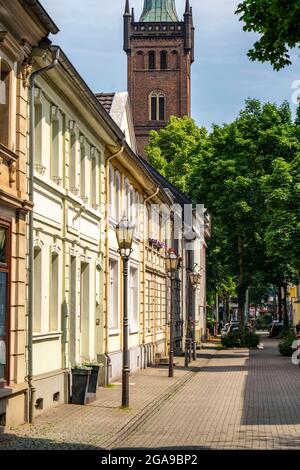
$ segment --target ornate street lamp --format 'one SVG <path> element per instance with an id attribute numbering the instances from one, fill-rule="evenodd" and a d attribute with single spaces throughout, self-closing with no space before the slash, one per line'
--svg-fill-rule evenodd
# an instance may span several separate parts
<path id="1" fill-rule="evenodd" d="M 128 275 L 128 263 L 130 255 L 132 252 L 132 246 L 134 231 L 134 225 L 130 223 L 127 217 L 124 215 L 122 219 L 116 227 L 116 235 L 119 247 L 118 251 L 123 261 L 123 357 L 122 380 L 122 408 L 129 408 L 129 385 L 130 363 L 128 341 L 128 330 L 129 326 L 128 313 L 128 281 L 127 283 Z"/>
<path id="2" fill-rule="evenodd" d="M 173 284 L 175 280 L 176 275 L 176 271 L 178 270 L 179 259 L 176 253 L 172 251 L 168 251 L 165 258 L 165 262 L 166 270 L 170 277 L 171 281 L 171 300 L 170 323 L 170 330 L 169 361 L 169 377 L 174 377 L 174 359 L 173 338 L 173 316 L 174 304 L 173 300 L 174 288 Z"/>
<path id="3" fill-rule="evenodd" d="M 202 275 L 201 273 L 191 272 L 189 275 L 190 280 L 191 284 L 195 289 L 200 285 L 201 281 Z"/>
<path id="4" fill-rule="evenodd" d="M 197 288 L 199 287 L 201 283 L 202 273 L 201 274 L 202 269 L 202 267 L 200 271 L 195 271 L 195 266 L 193 271 L 189 273 L 189 278 L 195 294 Z M 196 345 L 195 324 L 195 312 L 193 307 L 194 325 L 193 323 L 192 335 L 191 340 L 193 344 L 193 360 L 197 359 Z M 195 296 L 194 299 L 195 301 Z"/>

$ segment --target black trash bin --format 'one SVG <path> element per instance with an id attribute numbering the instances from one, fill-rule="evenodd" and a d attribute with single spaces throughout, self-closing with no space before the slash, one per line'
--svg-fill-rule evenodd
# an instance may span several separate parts
<path id="1" fill-rule="evenodd" d="M 92 371 L 91 370 L 91 375 L 89 381 L 88 389 L 88 393 L 97 393 L 98 383 L 99 372 L 101 365 L 96 365 L 92 364 L 87 367 L 91 367 Z"/>
<path id="2" fill-rule="evenodd" d="M 92 369 L 93 368 L 89 367 L 84 368 L 72 368 L 72 397 L 71 404 L 85 405 L 86 403 L 89 384 L 90 376 L 91 378 Z"/>

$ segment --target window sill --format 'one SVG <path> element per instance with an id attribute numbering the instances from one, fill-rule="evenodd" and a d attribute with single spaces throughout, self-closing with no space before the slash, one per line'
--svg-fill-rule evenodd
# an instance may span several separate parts
<path id="1" fill-rule="evenodd" d="M 110 216 L 109 217 L 109 223 L 110 227 L 116 228 L 117 224 L 118 226 L 118 221 Z"/>
<path id="2" fill-rule="evenodd" d="M 109 336 L 116 336 L 120 335 L 120 329 L 115 329 L 111 328 L 113 329 L 109 329 Z"/>
<path id="3" fill-rule="evenodd" d="M 33 341 L 37 341 L 51 339 L 57 339 L 61 337 L 63 333 L 62 331 L 56 331 L 56 332 L 38 333 L 34 333 L 33 336 Z"/>
<path id="4" fill-rule="evenodd" d="M 139 328 L 135 326 L 131 327 L 129 329 L 129 334 L 131 335 L 138 334 L 139 332 Z"/>

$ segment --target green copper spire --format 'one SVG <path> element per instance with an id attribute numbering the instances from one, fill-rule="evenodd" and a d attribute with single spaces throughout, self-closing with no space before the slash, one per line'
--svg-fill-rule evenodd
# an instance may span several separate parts
<path id="1" fill-rule="evenodd" d="M 178 18 L 175 4 L 175 0 L 144 0 L 144 6 L 142 14 L 139 22 L 178 22 Z"/>

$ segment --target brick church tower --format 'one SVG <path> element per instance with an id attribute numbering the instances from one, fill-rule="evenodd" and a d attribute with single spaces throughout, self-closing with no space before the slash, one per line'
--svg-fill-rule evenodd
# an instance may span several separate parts
<path id="1" fill-rule="evenodd" d="M 130 96 L 139 154 L 145 156 L 144 150 L 149 140 L 149 131 L 154 130 L 159 130 L 165 126 L 172 115 L 180 117 L 191 114 L 191 65 L 194 60 L 194 31 L 192 11 L 189 0 L 186 0 L 186 4 L 183 21 L 179 21 L 176 10 L 175 0 L 144 0 L 144 7 L 139 21 L 135 21 L 134 10 L 130 11 L 129 0 L 126 0 L 124 18 L 124 49 L 128 58 L 128 91 Z"/>

